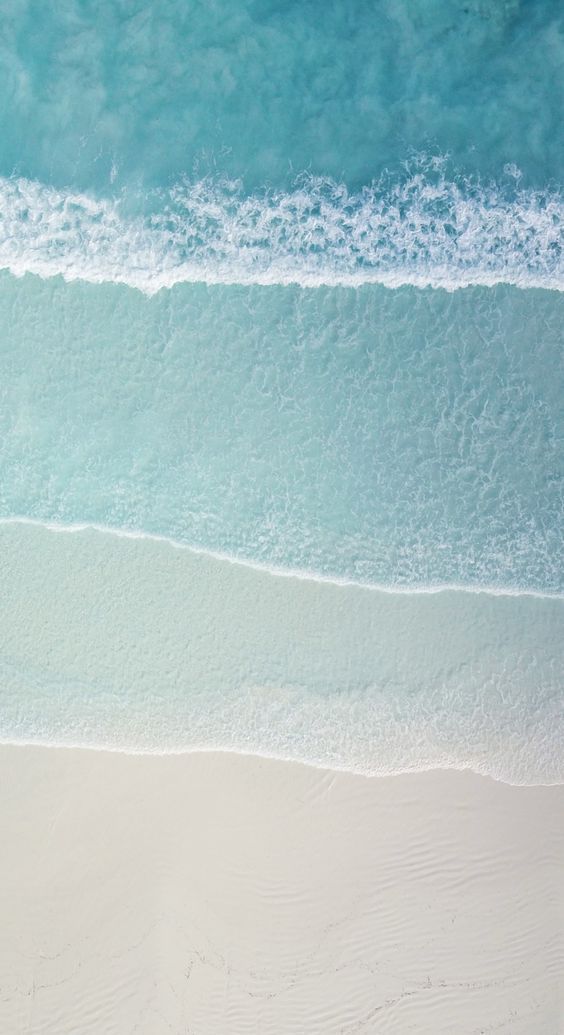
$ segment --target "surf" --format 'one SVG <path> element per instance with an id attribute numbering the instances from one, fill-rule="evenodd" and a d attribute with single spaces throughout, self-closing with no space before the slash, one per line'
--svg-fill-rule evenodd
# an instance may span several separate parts
<path id="1" fill-rule="evenodd" d="M 357 191 L 329 178 L 304 175 L 296 179 L 291 190 L 248 193 L 241 182 L 209 178 L 194 182 L 184 179 L 168 190 L 101 196 L 62 190 L 39 182 L 18 178 L 0 178 L 0 266 L 17 276 L 32 272 L 42 277 L 62 276 L 66 281 L 112 282 L 134 287 L 149 295 L 182 283 L 321 286 L 406 285 L 454 290 L 469 286 L 491 286 L 502 283 L 527 288 L 564 289 L 564 197 L 557 187 L 535 190 L 520 188 L 518 171 L 510 169 L 502 182 L 484 182 L 466 177 L 448 180 L 438 163 L 426 159 L 420 167 L 412 165 L 405 177 L 395 180 L 387 175 Z"/>

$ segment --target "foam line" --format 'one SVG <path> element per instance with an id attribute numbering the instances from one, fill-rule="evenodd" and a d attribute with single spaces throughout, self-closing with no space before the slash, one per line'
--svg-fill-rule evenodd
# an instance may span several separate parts
<path id="1" fill-rule="evenodd" d="M 213 749 L 299 761 L 316 766 L 376 775 L 432 768 L 470 768 L 515 784 L 564 783 L 564 634 L 563 600 L 465 593 L 393 594 L 308 580 L 279 577 L 144 538 L 117 537 L 86 529 L 64 536 L 29 522 L 0 525 L 0 628 L 0 742 L 89 747 L 138 753 L 175 753 Z"/>
<path id="2" fill-rule="evenodd" d="M 159 543 L 200 556 L 276 577 L 365 590 L 386 594 L 415 596 L 448 592 L 491 595 L 498 597 L 525 597 L 564 600 L 564 592 L 521 587 L 455 583 L 421 584 L 410 585 L 377 583 L 327 575 L 307 569 L 270 565 L 221 551 L 216 551 L 182 542 L 166 536 L 134 529 L 117 528 L 90 522 L 61 523 L 20 516 L 0 517 L 0 526 L 28 525 L 59 533 L 68 534 L 90 531 L 121 538 Z"/>
<path id="3" fill-rule="evenodd" d="M 556 188 L 539 191 L 521 189 L 511 175 L 504 186 L 465 179 L 449 180 L 427 163 L 398 182 L 385 178 L 355 193 L 331 179 L 301 176 L 289 192 L 266 191 L 246 196 L 240 183 L 210 180 L 178 183 L 172 190 L 138 197 L 100 198 L 60 190 L 21 178 L 0 178 L 0 266 L 18 276 L 31 272 L 43 277 L 61 275 L 67 280 L 123 283 L 149 294 L 182 282 L 300 285 L 311 287 L 375 283 L 391 287 L 406 285 L 452 290 L 471 285 L 491 286 L 500 283 L 560 290 L 564 289 L 564 199 Z"/>

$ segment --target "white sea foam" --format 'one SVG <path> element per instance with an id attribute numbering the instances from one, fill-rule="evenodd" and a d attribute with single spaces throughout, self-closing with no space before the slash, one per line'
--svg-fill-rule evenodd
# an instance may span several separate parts
<path id="1" fill-rule="evenodd" d="M 513 284 L 524 287 L 564 288 L 564 198 L 559 190 L 532 191 L 518 188 L 518 178 L 508 170 L 506 187 L 449 178 L 428 163 L 407 173 L 403 181 L 382 180 L 355 193 L 331 180 L 302 176 L 288 192 L 265 191 L 247 197 L 240 184 L 207 180 L 180 183 L 167 193 L 157 192 L 134 198 L 97 199 L 19 178 L 0 178 L 0 266 L 17 275 L 32 273 L 45 277 L 61 274 L 65 279 L 124 283 L 150 294 L 181 282 L 324 285 L 360 285 L 366 283 L 441 287 L 451 290 L 469 285 Z"/>

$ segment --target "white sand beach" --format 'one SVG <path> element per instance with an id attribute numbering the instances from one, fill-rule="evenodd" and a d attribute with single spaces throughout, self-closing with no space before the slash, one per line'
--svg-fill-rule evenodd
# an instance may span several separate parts
<path id="1" fill-rule="evenodd" d="M 152 757 L 52 748 L 0 747 L 0 1030 L 3 1035 L 189 1035 L 337 1035 L 384 1033 L 555 1035 L 564 1030 L 564 787 L 512 787 L 468 772 L 447 771 L 372 778 L 239 755 L 210 753 Z"/>

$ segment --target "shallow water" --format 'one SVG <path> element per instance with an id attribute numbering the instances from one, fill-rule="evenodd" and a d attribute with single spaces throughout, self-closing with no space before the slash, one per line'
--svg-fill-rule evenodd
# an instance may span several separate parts
<path id="1" fill-rule="evenodd" d="M 564 91 L 564 16 L 557 0 L 351 3 L 195 2 L 148 5 L 67 0 L 49 8 L 30 1 L 4 5 L 0 49 L 5 85 L 0 102 L 0 529 L 3 563 L 0 738 L 158 750 L 220 745 L 373 772 L 433 765 L 468 765 L 520 782 L 562 779 L 564 531 L 564 200 L 561 177 L 564 141 L 558 127 Z M 136 543 L 95 531 L 58 536 L 27 522 L 67 529 L 87 524 L 142 536 Z M 180 565 L 166 592 L 159 580 L 170 565 Z M 307 577 L 282 581 L 273 570 Z M 204 552 L 174 551 L 172 542 Z"/>
<path id="2" fill-rule="evenodd" d="M 274 575 L 145 539 L 128 539 L 92 530 L 62 533 L 18 523 L 0 526 L 0 620 L 3 632 L 0 689 L 0 738 L 5 741 L 75 745 L 160 753 L 211 748 L 274 756 L 372 775 L 445 766 L 470 767 L 514 783 L 551 783 L 564 781 L 562 678 L 564 659 L 564 599 L 453 592 L 401 594 Z"/>
<path id="3" fill-rule="evenodd" d="M 0 419 L 0 514 L 68 524 L 86 523 L 146 532 L 269 567 L 294 569 L 335 578 L 389 586 L 465 585 L 556 592 L 564 590 L 564 527 L 561 516 L 564 479 L 564 355 L 561 345 L 564 299 L 561 293 L 475 288 L 455 293 L 366 287 L 361 290 L 182 286 L 149 299 L 128 288 L 4 276 L 0 281 L 0 379 L 3 401 Z"/>

